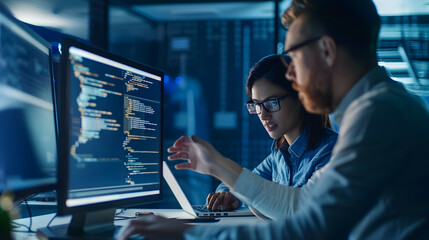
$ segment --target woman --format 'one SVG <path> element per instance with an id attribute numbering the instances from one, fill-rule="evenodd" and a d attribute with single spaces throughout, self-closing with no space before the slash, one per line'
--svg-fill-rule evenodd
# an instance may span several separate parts
<path id="1" fill-rule="evenodd" d="M 289 60 L 288 56 L 276 55 L 270 55 L 262 59 L 254 65 L 250 71 L 247 81 L 247 94 L 250 100 L 246 105 L 250 114 L 257 114 L 270 137 L 274 139 L 269 156 L 252 171 L 268 180 L 284 185 L 300 187 L 307 183 L 314 173 L 321 168 L 329 161 L 332 149 L 337 139 L 337 134 L 332 130 L 328 116 L 310 114 L 305 110 L 298 97 L 298 93 L 293 89 L 290 81 L 286 80 L 285 76 Z M 238 208 L 241 204 L 238 199 L 229 192 L 229 188 L 222 183 L 218 187 L 215 193 L 210 193 L 207 198 L 207 208 L 215 210 L 221 205 L 223 210 L 232 210 Z"/>

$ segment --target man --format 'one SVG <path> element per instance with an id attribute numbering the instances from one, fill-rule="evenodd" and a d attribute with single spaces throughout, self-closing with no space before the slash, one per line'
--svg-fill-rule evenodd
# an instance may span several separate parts
<path id="1" fill-rule="evenodd" d="M 366 239 L 429 239 L 429 193 L 427 185 L 429 176 L 429 115 L 424 105 L 416 97 L 409 95 L 401 85 L 391 80 L 383 69 L 377 66 L 376 48 L 380 19 L 371 0 L 294 0 L 291 6 L 283 15 L 282 19 L 288 30 L 285 49 L 292 59 L 287 75 L 299 93 L 300 98 L 307 110 L 316 113 L 334 113 L 334 119 L 340 126 L 340 133 L 329 164 L 320 173 L 317 180 L 304 186 L 298 193 L 285 186 L 281 186 L 265 181 L 218 154 L 210 144 L 195 137 L 181 137 L 168 152 L 178 152 L 170 156 L 170 160 L 185 159 L 190 161 L 175 165 L 179 169 L 189 169 L 216 177 L 229 186 L 234 195 L 261 211 L 267 192 L 276 194 L 278 201 L 299 201 L 297 212 L 278 220 L 250 226 L 222 226 L 218 225 L 190 226 L 174 224 L 175 228 L 165 235 L 190 239 Z M 140 222 L 132 222 L 121 231 L 125 238 L 135 233 L 141 233 L 153 238 L 160 229 L 173 225 L 170 221 L 156 217 Z"/>

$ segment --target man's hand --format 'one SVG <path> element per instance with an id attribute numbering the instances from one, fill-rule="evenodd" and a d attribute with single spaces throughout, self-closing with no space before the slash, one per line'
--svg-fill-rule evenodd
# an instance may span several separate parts
<path id="1" fill-rule="evenodd" d="M 186 230 L 193 226 L 184 224 L 177 220 L 167 219 L 159 216 L 153 215 L 148 215 L 137 219 L 131 220 L 124 226 L 123 226 L 118 234 L 117 240 L 126 240 L 133 236 L 138 235 L 144 236 L 150 239 L 158 239 L 162 240 L 167 239 L 183 239 L 183 235 Z"/>
<path id="2" fill-rule="evenodd" d="M 166 150 L 170 153 L 176 153 L 168 157 L 169 160 L 188 160 L 188 162 L 176 164 L 175 167 L 177 169 L 188 169 L 193 170 L 200 173 L 209 175 L 213 175 L 213 169 L 218 161 L 224 158 L 220 153 L 216 151 L 212 145 L 205 141 L 194 136 L 191 138 L 186 136 L 182 136 L 175 142 L 173 146 Z"/>
<path id="3" fill-rule="evenodd" d="M 231 190 L 242 170 L 242 167 L 236 163 L 224 157 L 209 143 L 195 136 L 190 137 L 182 136 L 175 142 L 173 146 L 166 150 L 170 153 L 176 153 L 168 157 L 169 160 L 188 160 L 187 162 L 175 164 L 175 169 L 189 169 L 204 174 L 213 176 L 224 182 Z"/>
<path id="4" fill-rule="evenodd" d="M 239 206 L 239 202 L 237 198 L 234 195 L 229 192 L 218 192 L 214 193 L 210 193 L 207 198 L 207 208 L 212 210 L 213 211 L 217 209 L 220 205 L 222 206 L 222 210 L 226 211 L 233 210 L 237 209 Z"/>

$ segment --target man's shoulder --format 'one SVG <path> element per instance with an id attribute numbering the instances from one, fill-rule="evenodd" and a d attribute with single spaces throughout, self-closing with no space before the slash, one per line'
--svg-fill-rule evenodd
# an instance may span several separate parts
<path id="1" fill-rule="evenodd" d="M 373 86 L 365 93 L 360 96 L 356 100 L 360 101 L 364 100 L 377 101 L 382 101 L 386 99 L 394 98 L 400 96 L 404 96 L 409 97 L 409 94 L 401 84 L 390 79 L 384 79 L 384 80 Z"/>
<path id="2" fill-rule="evenodd" d="M 400 84 L 391 80 L 389 81 L 382 81 L 357 98 L 349 105 L 344 114 L 344 118 L 342 126 L 349 128 L 358 128 L 362 131 L 365 129 L 371 124 L 380 128 L 387 125 L 396 129 L 396 131 L 400 130 L 422 128 L 426 131 L 426 127 L 421 123 L 425 122 L 429 122 L 429 114 L 425 105 L 419 97 L 411 94 Z"/>
<path id="3" fill-rule="evenodd" d="M 381 82 L 379 84 L 375 85 L 366 92 L 354 100 L 349 106 L 346 111 L 347 112 L 355 110 L 356 111 L 366 111 L 368 115 L 372 111 L 376 112 L 381 111 L 385 114 L 391 113 L 394 114 L 404 114 L 408 115 L 414 111 L 427 111 L 427 110 L 417 96 L 410 94 L 401 84 L 389 79 Z"/>

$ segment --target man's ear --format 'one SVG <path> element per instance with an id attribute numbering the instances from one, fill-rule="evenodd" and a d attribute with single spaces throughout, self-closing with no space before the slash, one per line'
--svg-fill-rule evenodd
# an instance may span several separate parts
<path id="1" fill-rule="evenodd" d="M 333 38 L 329 36 L 326 35 L 322 37 L 319 42 L 319 48 L 321 49 L 322 59 L 324 59 L 327 65 L 331 67 L 333 66 L 337 56 L 337 51 L 338 49 L 336 44 Z"/>

